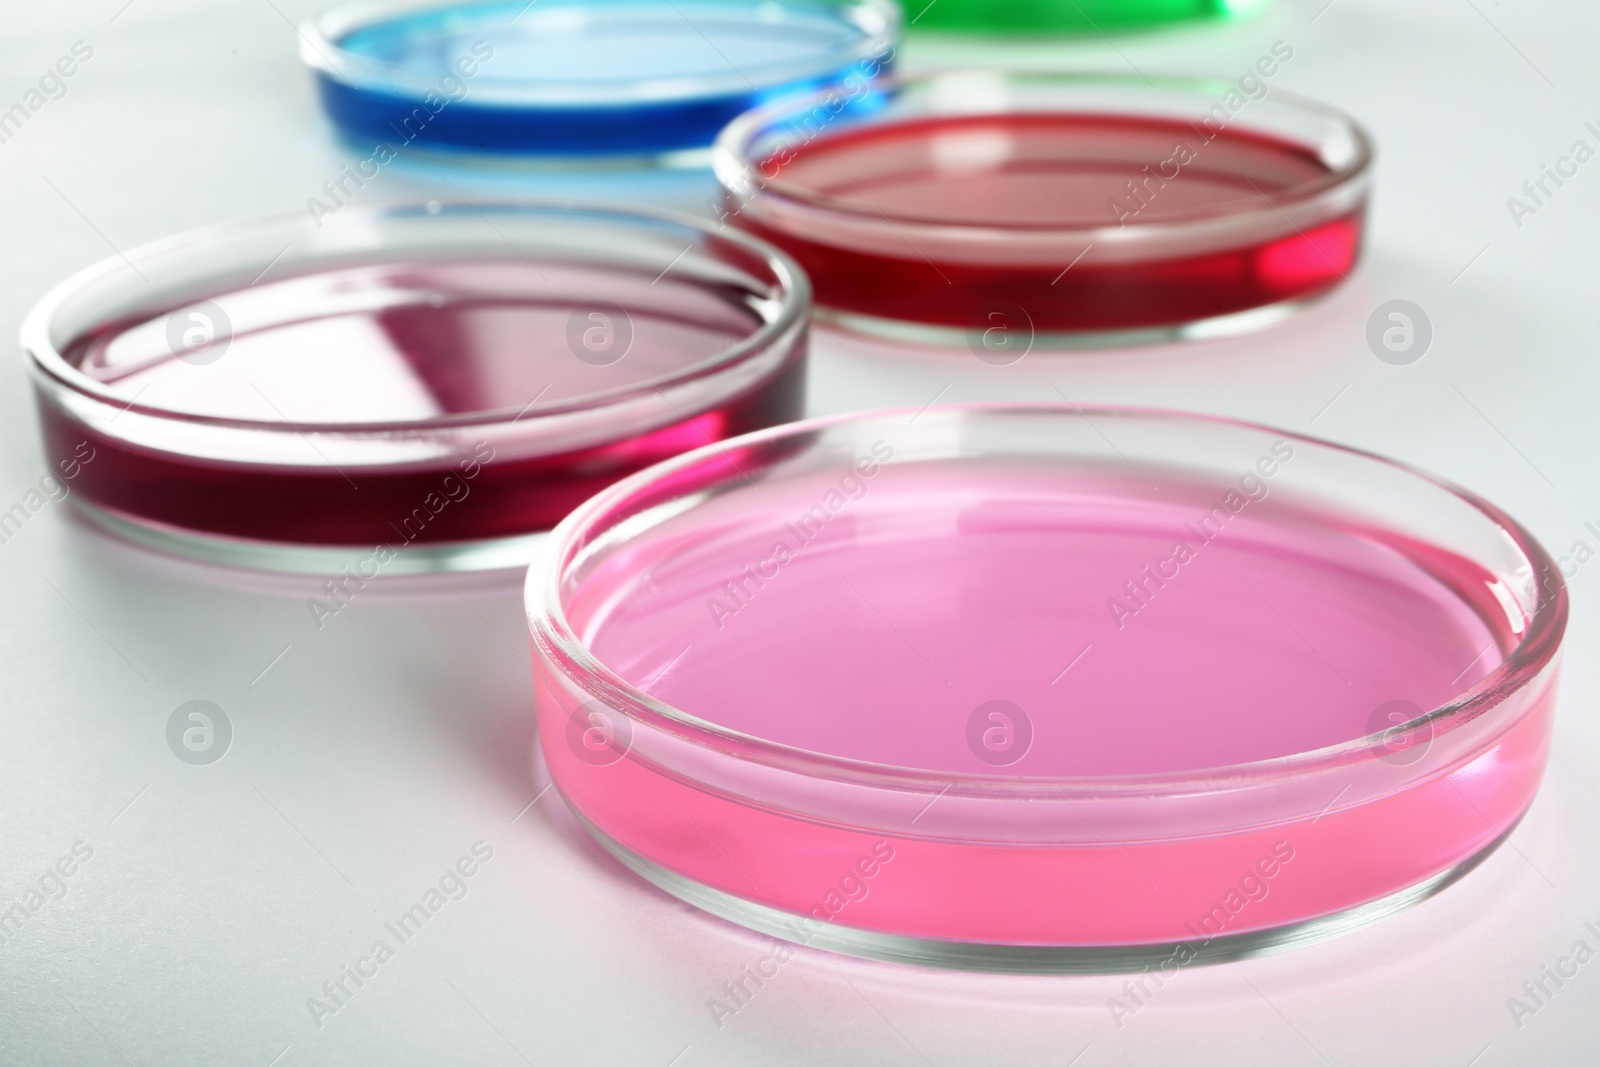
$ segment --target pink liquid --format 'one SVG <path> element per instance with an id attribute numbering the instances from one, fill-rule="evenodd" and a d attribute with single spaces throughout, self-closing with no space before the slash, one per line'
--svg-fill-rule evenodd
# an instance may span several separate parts
<path id="1" fill-rule="evenodd" d="M 1518 639 L 1492 592 L 1493 576 L 1465 560 L 1316 517 L 1272 495 L 1214 513 L 1230 486 L 1198 486 L 1157 471 L 1158 495 L 1133 476 L 992 463 L 954 479 L 948 466 L 894 463 L 842 490 L 838 478 L 771 482 L 694 510 L 700 536 L 684 537 L 683 519 L 666 522 L 614 569 L 600 568 L 568 605 L 573 627 L 606 665 L 659 699 L 709 722 L 811 752 L 930 772 L 1090 778 L 1219 768 L 1301 753 L 1374 734 L 1374 713 L 1394 700 L 1431 710 L 1491 673 Z M 1533 797 L 1548 746 L 1549 691 L 1536 693 L 1516 724 L 1445 771 L 1419 777 L 1405 755 L 1337 803 L 1358 773 L 1312 784 L 1309 804 L 1247 811 L 1229 833 L 1157 833 L 1070 847 L 1017 840 L 976 845 L 940 816 L 932 789 L 895 825 L 847 803 L 830 817 L 803 817 L 669 777 L 633 757 L 594 767 L 565 740 L 573 696 L 546 675 L 539 679 L 541 735 L 555 781 L 589 819 L 628 848 L 705 884 L 800 915 L 813 914 L 857 861 L 886 840 L 893 853 L 863 898 L 817 916 L 849 926 L 925 938 L 1005 944 L 1100 945 L 1192 941 L 1322 917 L 1408 888 L 1470 857 L 1511 826 Z M 968 726 L 976 710 L 993 700 L 1011 701 L 1031 726 L 1031 745 L 1005 766 L 982 757 Z M 1148 826 L 1178 818 L 1174 801 L 1151 799 Z M 1244 876 L 1267 886 L 1258 900 L 1239 896 Z M 777 566 L 780 542 L 793 556 Z"/>
<path id="2" fill-rule="evenodd" d="M 1003 238 L 958 243 L 962 256 L 915 229 L 915 224 L 1010 228 L 1022 233 L 1049 227 L 1138 227 L 1188 222 L 1267 208 L 1265 197 L 1328 176 L 1330 170 L 1310 150 L 1263 135 L 1133 116 L 995 115 L 925 119 L 822 135 L 786 157 L 763 161 L 762 173 L 785 187 L 827 197 L 875 222 L 885 216 L 899 228 L 874 248 L 850 247 L 804 226 L 788 226 L 756 204 L 734 218 L 739 225 L 787 250 L 812 276 L 819 305 L 859 314 L 971 329 L 992 325 L 990 314 L 1021 307 L 1037 331 L 1082 331 L 1132 329 L 1197 321 L 1321 293 L 1341 281 L 1356 262 L 1362 233 L 1362 210 L 1296 227 L 1285 220 L 1268 234 L 1131 260 L 1109 257 L 1105 248 L 1069 253 L 1061 262 L 1015 263 Z"/>
<path id="3" fill-rule="evenodd" d="M 314 431 L 317 423 L 374 423 L 503 410 L 535 421 L 545 406 L 646 383 L 708 360 L 756 330 L 761 321 L 738 288 L 710 288 L 666 275 L 658 281 L 558 264 L 468 260 L 355 267 L 304 276 L 211 297 L 232 323 L 220 357 L 204 348 L 176 357 L 164 317 L 116 324 L 78 341 L 64 352 L 68 361 L 127 401 L 188 414 L 270 422 Z M 197 532 L 319 545 L 467 541 L 549 529 L 585 498 L 621 477 L 690 448 L 798 417 L 803 398 L 803 365 L 794 359 L 785 371 L 707 410 L 684 411 L 665 425 L 615 428 L 616 441 L 533 456 L 494 455 L 470 480 L 469 493 L 422 521 L 415 517 L 427 498 L 440 499 L 442 479 L 461 470 L 456 457 L 405 463 L 402 451 L 391 466 L 242 464 L 139 448 L 85 428 L 49 404 L 42 411 L 48 452 L 65 459 L 86 438 L 97 452 L 73 486 L 89 501 L 123 514 Z M 632 339 L 623 356 L 609 364 L 577 358 L 568 338 L 573 310 L 589 301 L 608 301 L 620 309 Z"/>

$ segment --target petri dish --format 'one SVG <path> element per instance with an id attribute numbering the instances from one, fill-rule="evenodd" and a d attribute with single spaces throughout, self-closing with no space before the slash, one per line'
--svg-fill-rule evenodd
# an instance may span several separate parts
<path id="1" fill-rule="evenodd" d="M 1095 32 L 1110 28 L 1129 29 L 1199 19 L 1244 17 L 1264 8 L 1266 0 L 938 0 L 919 12 L 923 5 L 915 0 L 907 0 L 905 5 L 917 28 L 1012 34 Z"/>
<path id="2" fill-rule="evenodd" d="M 297 214 L 207 229 L 138 248 L 89 268 L 56 287 L 31 311 L 22 328 L 50 464 L 71 471 L 71 497 L 90 518 L 124 536 L 174 553 L 243 566 L 320 573 L 356 569 L 362 574 L 525 565 L 539 536 L 595 490 L 669 456 L 798 416 L 803 404 L 809 284 L 786 256 L 748 237 L 670 215 L 558 204 L 426 204 L 344 209 L 333 219 Z"/>
<path id="3" fill-rule="evenodd" d="M 1187 414 L 1060 406 L 950 407 L 862 414 L 779 427 L 676 458 L 607 489 L 563 521 L 527 580 L 540 742 L 553 781 L 590 832 L 633 872 L 709 912 L 781 938 L 854 955 L 936 966 L 1014 972 L 1161 970 L 1248 956 L 1342 932 L 1427 898 L 1461 877 L 1505 839 L 1533 799 L 1546 761 L 1567 598 L 1559 568 L 1525 530 L 1490 504 L 1407 466 L 1268 427 Z"/>
<path id="4" fill-rule="evenodd" d="M 789 94 L 843 81 L 858 86 L 893 65 L 901 15 L 891 0 L 597 0 L 436 2 L 398 4 L 359 3 L 336 8 L 301 27 L 301 56 L 315 76 L 325 110 L 343 137 L 372 152 L 371 171 L 411 149 L 555 163 L 704 164 L 706 151 L 721 127 L 743 111 Z"/>
<path id="5" fill-rule="evenodd" d="M 725 219 L 788 250 L 812 276 L 820 314 L 864 333 L 920 343 L 970 346 L 982 357 L 1001 364 L 1036 346 L 1089 346 L 1211 336 L 1256 328 L 1333 289 L 1352 272 L 1360 253 L 1372 155 L 1368 137 L 1339 112 L 1273 90 L 1254 100 L 1234 82 L 1171 78 L 963 71 L 888 78 L 857 100 L 821 95 L 760 109 L 733 122 L 717 141 L 714 166 L 725 193 Z"/>

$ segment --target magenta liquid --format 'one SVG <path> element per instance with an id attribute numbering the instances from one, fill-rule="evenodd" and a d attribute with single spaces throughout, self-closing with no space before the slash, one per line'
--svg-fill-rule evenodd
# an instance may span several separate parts
<path id="1" fill-rule="evenodd" d="M 469 541 L 547 530 L 584 499 L 621 477 L 690 448 L 797 417 L 804 397 L 801 361 L 710 408 L 670 413 L 664 424 L 635 426 L 619 421 L 613 439 L 522 457 L 488 444 L 474 451 L 469 493 L 420 522 L 413 518 L 448 475 L 461 473 L 457 458 L 411 461 L 402 443 L 388 465 L 319 462 L 317 424 L 384 423 L 501 411 L 535 421 L 549 405 L 643 385 L 702 363 L 758 330 L 761 320 L 740 288 L 547 263 L 459 260 L 351 267 L 269 283 L 211 297 L 228 322 L 211 345 L 184 348 L 184 322 L 173 333 L 167 317 L 117 323 L 65 348 L 67 361 L 127 402 L 193 415 L 257 421 L 306 432 L 306 465 L 228 462 L 138 446 L 87 429 L 49 404 L 42 411 L 48 450 L 64 459 L 87 437 L 97 453 L 73 485 L 86 500 L 123 515 L 196 532 L 262 540 L 331 545 Z M 609 338 L 625 350 L 616 357 L 581 357 L 572 341 L 574 311 L 592 300 L 610 302 Z M 576 336 L 598 323 L 584 316 Z"/>
<path id="2" fill-rule="evenodd" d="M 626 566 L 599 568 L 567 605 L 572 627 L 605 665 L 664 702 L 711 723 L 810 752 L 926 772 L 1086 778 L 1201 771 L 1294 755 L 1364 737 L 1393 725 L 1383 709 L 1442 706 L 1496 669 L 1518 638 L 1492 591 L 1495 577 L 1468 561 L 1308 512 L 1275 494 L 1271 479 L 1256 479 L 1247 493 L 1156 471 L 1157 494 L 1135 476 L 1014 463 L 885 463 L 867 475 L 765 482 L 666 522 L 626 555 Z M 932 790 L 926 816 L 887 826 L 862 793 L 861 819 L 801 817 L 660 774 L 634 758 L 595 768 L 568 743 L 569 696 L 540 678 L 541 734 L 554 779 L 590 821 L 629 849 L 717 889 L 799 915 L 812 915 L 863 855 L 889 850 L 866 895 L 820 917 L 849 927 L 932 939 L 1022 945 L 1102 945 L 1189 942 L 1326 916 L 1412 887 L 1475 854 L 1512 826 L 1532 798 L 1548 742 L 1548 693 L 1499 740 L 1447 774 L 1416 782 L 1407 752 L 1361 770 L 1360 803 L 1338 804 L 1341 779 L 1331 777 L 1308 809 L 1246 812 L 1231 833 L 1161 835 L 1068 848 L 1022 841 L 975 844 L 940 818 Z M 1152 826 L 1169 817 L 1160 798 L 1148 801 Z"/>

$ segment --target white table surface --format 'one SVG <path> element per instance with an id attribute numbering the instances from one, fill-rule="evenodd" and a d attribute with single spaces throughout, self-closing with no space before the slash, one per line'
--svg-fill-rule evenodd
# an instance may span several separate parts
<path id="1" fill-rule="evenodd" d="M 532 754 L 531 682 L 516 577 L 394 582 L 368 592 L 319 632 L 305 604 L 316 583 L 193 566 L 116 543 L 50 504 L 0 550 L 0 908 L 18 899 L 80 841 L 94 853 L 0 948 L 0 1064 L 676 1064 L 1407 1064 L 1591 1064 L 1600 1059 L 1600 961 L 1590 962 L 1519 1028 L 1506 999 L 1600 923 L 1600 682 L 1593 657 L 1598 564 L 1576 573 L 1564 690 L 1547 782 L 1511 844 L 1438 899 L 1344 938 L 1270 958 L 1185 972 L 1119 1029 L 1106 1006 L 1123 979 L 976 977 L 865 963 L 803 949 L 744 1011 L 716 1026 L 706 1001 L 765 949 L 763 938 L 693 911 L 632 877 L 587 841 L 553 793 Z M 1238 73 L 1280 38 L 1296 52 L 1272 84 L 1326 99 L 1367 123 L 1381 145 L 1368 261 L 1349 286 L 1294 321 L 1248 339 L 984 365 L 970 356 L 875 350 L 824 335 L 814 343 L 813 413 L 944 400 L 1053 397 L 1052 381 L 1075 400 L 1186 407 L 1271 422 L 1386 452 L 1458 480 L 1505 506 L 1562 554 L 1600 517 L 1596 264 L 1600 161 L 1590 163 L 1519 229 L 1505 201 L 1600 119 L 1600 10 L 1589 4 L 1492 0 L 1285 0 L 1256 21 L 1069 43 L 997 44 L 913 40 L 906 65 L 978 62 Z M 0 151 L 0 332 L 12 337 L 27 307 L 61 276 L 117 250 L 205 223 L 296 209 L 347 159 L 320 116 L 289 26 L 316 8 L 298 0 L 91 0 L 44 4 L 9 0 L 0 32 L 0 109 L 80 39 L 94 56 Z M 306 1004 L 478 840 L 494 849 L 463 899 L 452 903 L 320 1027 Z M 576 180 L 454 176 L 468 196 L 544 191 L 699 206 L 712 194 L 705 178 Z M 44 474 L 30 392 L 20 359 L 0 370 L 0 511 Z M 1362 336 L 1371 309 L 1393 297 L 1421 304 L 1436 333 L 1423 361 L 1399 368 L 1374 359 Z M 236 734 L 220 763 L 190 767 L 167 750 L 164 724 L 178 704 L 200 697 L 224 707 Z M 438 174 L 400 162 L 361 194 L 376 201 L 448 193 Z"/>

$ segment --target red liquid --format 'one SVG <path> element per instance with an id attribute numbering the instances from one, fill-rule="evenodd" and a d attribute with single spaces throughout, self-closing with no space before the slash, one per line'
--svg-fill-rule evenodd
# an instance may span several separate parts
<path id="1" fill-rule="evenodd" d="M 224 354 L 204 366 L 176 359 L 167 346 L 165 317 L 115 324 L 66 348 L 67 361 L 130 401 L 171 411 L 293 424 L 309 431 L 308 453 L 318 436 L 314 423 L 403 420 L 543 405 L 646 382 L 705 361 L 756 330 L 762 321 L 733 287 L 721 291 L 666 276 L 658 282 L 549 264 L 459 262 L 362 267 L 308 276 L 212 298 L 232 320 L 233 333 Z M 374 467 L 221 462 L 141 447 L 89 429 L 48 401 L 40 406 L 47 451 L 53 460 L 67 458 L 86 439 L 96 451 L 72 485 L 87 501 L 135 519 L 221 536 L 322 545 L 362 545 L 468 541 L 548 530 L 578 504 L 613 481 L 685 450 L 796 418 L 804 400 L 802 348 L 775 375 L 714 407 L 661 427 L 615 426 L 616 441 L 553 454 L 514 457 L 490 444 L 458 456 Z M 585 363 L 568 349 L 568 322 L 575 307 L 603 299 L 625 308 L 634 333 L 627 355 L 608 367 Z"/>
<path id="2" fill-rule="evenodd" d="M 1022 236 L 1050 227 L 1119 227 L 1119 232 L 1218 218 L 1269 207 L 1263 197 L 1327 177 L 1330 169 L 1309 149 L 1260 135 L 1164 119 L 1123 116 L 995 115 L 909 121 L 824 136 L 760 165 L 761 173 L 783 187 L 834 199 L 865 222 L 894 224 L 878 248 L 848 247 L 805 226 L 788 225 L 758 199 L 734 218 L 743 228 L 784 248 L 800 262 L 815 283 L 817 303 L 840 311 L 968 329 L 992 326 L 992 313 L 1021 308 L 1036 331 L 1092 331 L 1149 328 L 1197 321 L 1318 294 L 1338 283 L 1356 263 L 1361 237 L 1365 202 L 1340 215 L 1297 225 L 1281 216 L 1241 237 L 1220 236 L 1206 244 L 1130 258 L 1103 243 L 1065 253 L 1059 262 L 1019 262 L 1002 237 L 960 242 L 923 231 L 925 225 L 1007 228 Z"/>

